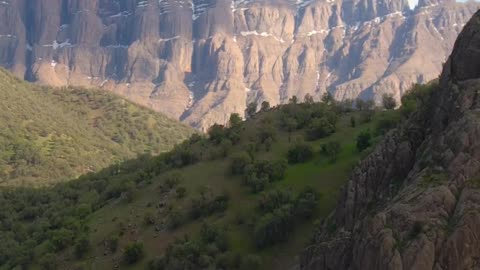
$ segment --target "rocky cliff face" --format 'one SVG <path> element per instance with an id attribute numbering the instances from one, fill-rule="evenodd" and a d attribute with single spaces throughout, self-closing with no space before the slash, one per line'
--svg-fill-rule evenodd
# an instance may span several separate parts
<path id="1" fill-rule="evenodd" d="M 342 193 L 336 212 L 318 233 L 313 244 L 303 254 L 302 269 L 416 269 L 420 270 L 433 269 L 480 269 L 480 140 L 480 105 L 479 101 L 480 73 L 480 12 L 477 12 L 460 35 L 452 54 L 446 64 L 438 86 L 425 107 L 399 129 L 390 133 L 380 146 L 358 166 Z"/>
<path id="2" fill-rule="evenodd" d="M 392 93 L 398 98 L 414 83 L 427 81 L 437 77 L 459 31 L 479 6 L 474 3 L 459 4 L 452 0 L 423 0 L 415 10 L 410 10 L 407 0 L 147 0 L 5 0 L 0 2 L 0 63 L 22 77 L 51 85 L 77 85 L 98 87 L 113 91 L 200 128 L 207 127 L 215 122 L 225 123 L 230 113 L 243 113 L 248 102 L 268 100 L 272 105 L 284 102 L 294 94 L 301 98 L 308 92 L 318 99 L 327 91 L 342 99 L 361 97 L 378 99 L 385 92 Z"/>

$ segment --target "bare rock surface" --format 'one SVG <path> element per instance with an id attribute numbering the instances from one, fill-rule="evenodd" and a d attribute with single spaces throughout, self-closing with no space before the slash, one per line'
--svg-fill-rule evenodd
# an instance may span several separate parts
<path id="1" fill-rule="evenodd" d="M 452 0 L 423 0 L 414 10 L 410 9 L 407 0 L 144 0 L 35 0 L 0 0 L 0 65 L 8 68 L 20 77 L 54 86 L 75 85 L 101 88 L 118 93 L 134 101 L 203 129 L 214 123 L 224 124 L 232 112 L 243 113 L 248 102 L 267 100 L 273 105 L 285 102 L 295 94 L 301 99 L 308 93 L 318 99 L 328 90 L 338 99 L 373 98 L 378 101 L 383 93 L 392 93 L 398 100 L 414 83 L 430 81 L 438 76 L 457 36 L 467 21 L 479 7 L 478 3 L 456 3 Z"/>
<path id="2" fill-rule="evenodd" d="M 480 47 L 480 11 L 470 21 L 460 35 L 452 53 L 446 64 L 438 86 L 427 105 L 418 112 L 400 128 L 390 133 L 387 137 L 357 168 L 344 188 L 336 210 L 315 236 L 313 244 L 306 249 L 302 257 L 301 269 L 367 269 L 374 270 L 379 269 L 453 270 L 480 269 L 480 140 L 480 106 L 478 93 L 480 85 L 479 51 Z"/>

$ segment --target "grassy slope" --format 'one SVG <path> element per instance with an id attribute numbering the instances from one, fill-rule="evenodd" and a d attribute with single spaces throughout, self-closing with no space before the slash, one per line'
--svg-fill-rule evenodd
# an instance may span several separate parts
<path id="1" fill-rule="evenodd" d="M 228 171 L 230 163 L 228 159 L 204 162 L 181 169 L 185 180 L 180 184 L 188 189 L 188 197 L 181 200 L 175 199 L 174 205 L 187 208 L 192 194 L 202 186 L 207 186 L 214 192 L 228 191 L 231 198 L 228 209 L 224 214 L 212 216 L 203 221 L 221 226 L 227 229 L 232 250 L 240 254 L 247 254 L 254 253 L 262 256 L 263 262 L 262 269 L 283 269 L 293 264 L 295 255 L 299 253 L 308 241 L 313 229 L 313 222 L 309 222 L 297 227 L 290 241 L 262 250 L 256 250 L 251 233 L 251 229 L 244 225 L 237 225 L 235 221 L 237 216 L 245 216 L 253 218 L 254 208 L 259 195 L 252 195 L 248 188 L 242 185 L 240 178 L 230 176 Z M 130 267 L 120 264 L 126 269 L 145 269 L 148 260 L 162 254 L 169 243 L 176 237 L 180 237 L 186 234 L 194 235 L 200 227 L 202 221 L 191 222 L 174 231 L 155 232 L 154 227 L 143 225 L 142 221 L 145 213 L 151 211 L 156 211 L 154 207 L 147 205 L 155 205 L 161 200 L 160 193 L 157 187 L 162 183 L 160 175 L 151 184 L 139 190 L 133 203 L 117 202 L 110 204 L 90 217 L 89 225 L 92 230 L 91 241 L 96 246 L 89 255 L 90 259 L 77 263 L 96 269 L 105 269 L 112 268 L 113 264 L 121 258 L 121 247 L 130 241 L 137 240 L 144 242 L 147 254 L 146 258 L 140 263 Z M 337 162 L 333 164 L 320 154 L 316 154 L 315 158 L 308 163 L 289 166 L 285 180 L 272 184 L 279 188 L 287 188 L 298 192 L 307 186 L 312 186 L 322 194 L 318 209 L 314 219 L 322 219 L 333 209 L 339 189 L 346 181 L 352 168 L 361 157 L 361 153 L 356 150 L 356 136 L 365 129 L 373 129 L 382 115 L 391 112 L 379 112 L 371 123 L 359 124 L 353 129 L 350 125 L 350 114 L 342 116 L 337 126 L 337 132 L 330 137 L 311 142 L 316 151 L 320 150 L 321 145 L 331 140 L 336 140 L 341 143 L 342 149 Z M 303 134 L 303 133 L 294 134 L 280 133 L 271 152 L 261 152 L 259 158 L 284 158 L 289 147 L 295 139 Z M 133 226 L 120 240 L 119 248 L 116 254 L 103 256 L 104 248 L 99 243 L 109 235 L 117 232 L 119 222 Z M 257 121 L 261 120 L 262 115 L 255 120 L 246 123 L 245 134 L 255 134 L 259 125 Z M 242 142 L 233 152 L 245 148 L 245 142 Z"/>
<path id="2" fill-rule="evenodd" d="M 166 117 L 122 99 L 109 93 L 75 88 L 55 89 L 28 84 L 17 79 L 0 68 L 0 141 L 0 185 L 42 185 L 73 178 L 90 171 L 96 171 L 113 163 L 128 159 L 145 152 L 157 153 L 169 150 L 172 146 L 188 137 L 193 131 L 189 128 Z"/>

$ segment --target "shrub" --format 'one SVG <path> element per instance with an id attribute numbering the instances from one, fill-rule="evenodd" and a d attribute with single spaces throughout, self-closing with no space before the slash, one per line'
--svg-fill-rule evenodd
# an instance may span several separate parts
<path id="1" fill-rule="evenodd" d="M 178 198 L 180 199 L 185 197 L 187 191 L 185 187 L 177 187 L 176 192 L 177 199 Z"/>
<path id="2" fill-rule="evenodd" d="M 397 103 L 393 95 L 389 94 L 383 94 L 382 97 L 382 103 L 383 107 L 387 110 L 392 110 L 396 108 L 397 104 Z"/>
<path id="3" fill-rule="evenodd" d="M 53 270 L 57 269 L 57 265 L 56 256 L 50 253 L 43 255 L 39 262 L 40 265 L 42 269 L 47 270 Z"/>
<path id="4" fill-rule="evenodd" d="M 332 162 L 336 162 L 338 155 L 341 151 L 341 146 L 339 142 L 337 141 L 331 141 L 326 144 L 322 145 L 321 152 L 329 157 L 330 161 Z"/>
<path id="5" fill-rule="evenodd" d="M 366 130 L 368 131 L 363 131 L 357 138 L 357 143 L 356 143 L 358 151 L 361 152 L 370 147 L 371 145 L 371 136 L 370 131 Z"/>
<path id="6" fill-rule="evenodd" d="M 317 208 L 318 205 L 319 195 L 314 189 L 310 187 L 307 187 L 297 196 L 295 204 L 295 211 L 296 215 L 297 215 L 304 218 L 310 218 L 314 215 L 313 214 Z"/>
<path id="7" fill-rule="evenodd" d="M 376 129 L 375 133 L 378 135 L 382 135 L 386 133 L 387 131 L 392 129 L 396 127 L 398 122 L 400 121 L 399 116 L 398 118 L 396 113 L 395 115 L 387 116 L 382 117 L 378 122 L 377 122 L 375 130 Z"/>
<path id="8" fill-rule="evenodd" d="M 184 217 L 180 211 L 178 209 L 174 208 L 175 209 L 171 209 L 168 215 L 167 224 L 168 228 L 171 229 L 175 229 L 182 225 L 184 221 Z"/>
<path id="9" fill-rule="evenodd" d="M 232 113 L 230 116 L 229 123 L 229 127 L 232 128 L 239 126 L 242 122 L 243 121 L 241 117 L 238 113 Z"/>
<path id="10" fill-rule="evenodd" d="M 298 126 L 298 122 L 295 118 L 291 117 L 283 117 L 281 120 L 281 125 L 283 129 L 289 132 L 293 132 L 293 131 L 297 130 Z"/>
<path id="11" fill-rule="evenodd" d="M 307 187 L 294 198 L 290 190 L 275 190 L 263 193 L 258 203 L 258 208 L 262 215 L 258 220 L 254 229 L 254 234 L 256 245 L 260 248 L 274 244 L 288 239 L 289 234 L 293 229 L 295 225 L 295 221 L 301 218 L 311 218 L 317 208 L 319 195 L 314 189 Z"/>
<path id="12" fill-rule="evenodd" d="M 316 119 L 312 122 L 307 132 L 308 137 L 310 140 L 314 140 L 326 137 L 334 133 L 335 131 L 335 127 L 334 123 L 331 123 L 327 118 L 323 117 L 322 118 Z"/>
<path id="13" fill-rule="evenodd" d="M 304 143 L 299 143 L 289 149 L 287 157 L 290 164 L 304 163 L 312 159 L 314 155 L 314 151 L 312 147 L 308 144 Z"/>
<path id="14" fill-rule="evenodd" d="M 322 103 L 329 105 L 331 105 L 335 103 L 335 100 L 332 94 L 328 92 L 327 92 L 323 94 L 321 99 Z"/>
<path id="15" fill-rule="evenodd" d="M 304 103 L 309 104 L 314 104 L 314 99 L 312 95 L 308 93 L 304 96 Z"/>
<path id="16" fill-rule="evenodd" d="M 271 212 L 280 207 L 286 204 L 290 204 L 294 201 L 292 192 L 288 190 L 284 190 L 276 189 L 278 190 L 274 190 L 262 193 L 260 198 L 258 202 L 258 206 L 259 210 L 265 213 Z"/>
<path id="17" fill-rule="evenodd" d="M 169 191 L 175 188 L 183 179 L 183 178 L 182 174 L 178 171 L 172 171 L 174 172 L 167 173 L 165 176 L 165 186 L 167 189 Z"/>
<path id="18" fill-rule="evenodd" d="M 245 114 L 247 118 L 248 119 L 253 118 L 255 115 L 256 114 L 258 105 L 257 102 L 253 102 L 249 104 L 248 105 L 246 109 Z"/>
<path id="19" fill-rule="evenodd" d="M 202 193 L 199 197 L 192 199 L 190 210 L 190 218 L 195 219 L 199 219 L 197 218 L 209 216 L 215 213 L 219 213 L 223 212 L 228 208 L 228 204 L 230 197 L 228 193 L 225 192 L 222 194 L 214 196 L 209 193 Z"/>
<path id="20" fill-rule="evenodd" d="M 263 101 L 261 104 L 261 110 L 262 112 L 266 112 L 266 111 L 270 110 L 271 106 L 270 108 L 270 103 L 267 101 Z"/>
<path id="21" fill-rule="evenodd" d="M 360 119 L 362 123 L 367 123 L 371 122 L 375 113 L 373 110 L 369 110 L 361 112 L 361 119 Z"/>
<path id="22" fill-rule="evenodd" d="M 363 99 L 359 98 L 358 97 L 355 101 L 356 105 L 356 108 L 361 111 L 369 111 L 374 109 L 375 105 L 375 104 L 373 100 L 364 101 Z"/>
<path id="23" fill-rule="evenodd" d="M 240 268 L 242 270 L 256 270 L 260 269 L 261 265 L 261 259 L 259 256 L 251 254 L 248 255 L 242 258 L 242 260 Z"/>
<path id="24" fill-rule="evenodd" d="M 226 137 L 226 130 L 224 126 L 223 125 L 215 124 L 211 126 L 208 131 L 209 139 L 215 143 L 218 144 Z"/>
<path id="25" fill-rule="evenodd" d="M 111 252 L 114 253 L 117 251 L 118 245 L 118 240 L 119 240 L 117 236 L 110 236 L 108 240 L 108 246 Z"/>
<path id="26" fill-rule="evenodd" d="M 62 228 L 52 233 L 51 241 L 55 250 L 56 251 L 60 251 L 64 249 L 72 244 L 74 239 L 74 234 L 72 231 Z"/>
<path id="27" fill-rule="evenodd" d="M 254 236 L 256 243 L 257 247 L 261 248 L 276 243 L 285 241 L 288 237 L 294 226 L 294 220 L 293 209 L 292 205 L 288 204 L 276 209 L 272 213 L 268 213 L 262 217 L 261 217 L 254 230 Z"/>
<path id="28" fill-rule="evenodd" d="M 263 160 L 259 160 L 254 163 L 248 164 L 244 167 L 243 176 L 244 183 L 249 186 L 252 190 L 252 192 L 257 193 L 264 190 L 264 189 L 268 183 L 281 180 L 284 178 L 286 170 L 288 166 L 286 160 L 271 161 Z"/>
<path id="29" fill-rule="evenodd" d="M 155 217 L 153 213 L 149 211 L 145 213 L 144 218 L 144 224 L 147 225 L 151 225 L 155 224 Z"/>
<path id="30" fill-rule="evenodd" d="M 144 248 L 143 243 L 137 242 L 129 244 L 125 248 L 123 258 L 127 264 L 133 264 L 137 262 L 143 258 L 144 254 Z"/>
<path id="31" fill-rule="evenodd" d="M 252 162 L 251 158 L 249 154 L 245 152 L 239 152 L 232 157 L 232 161 L 231 163 L 230 170 L 233 175 L 244 175 L 246 166 Z"/>
<path id="32" fill-rule="evenodd" d="M 75 244 L 74 249 L 75 256 L 79 259 L 83 258 L 84 255 L 89 251 L 90 247 L 90 243 L 87 237 L 85 236 L 83 236 L 78 239 L 77 240 Z"/>
<path id="33" fill-rule="evenodd" d="M 271 125 L 267 125 L 261 128 L 260 128 L 257 134 L 260 143 L 266 143 L 264 142 L 268 139 L 270 139 L 274 142 L 277 136 L 277 132 L 276 128 Z"/>
<path id="34" fill-rule="evenodd" d="M 293 96 L 289 99 L 289 103 L 292 104 L 297 104 L 298 103 L 298 99 L 297 96 L 293 95 L 295 96 Z"/>

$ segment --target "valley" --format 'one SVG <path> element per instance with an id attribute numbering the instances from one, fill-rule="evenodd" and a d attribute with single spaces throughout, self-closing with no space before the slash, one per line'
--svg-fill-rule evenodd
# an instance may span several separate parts
<path id="1" fill-rule="evenodd" d="M 45 268 L 50 264 L 60 268 L 81 268 L 104 269 L 112 268 L 141 269 L 148 266 L 152 269 L 193 269 L 224 266 L 228 269 L 242 269 L 251 263 L 255 269 L 276 269 L 299 264 L 295 257 L 309 241 L 315 220 L 325 218 L 334 207 L 339 190 L 360 158 L 368 153 L 371 145 L 377 142 L 387 130 L 395 126 L 402 116 L 396 111 L 373 111 L 373 106 L 361 112 L 352 110 L 351 105 L 331 103 L 331 98 L 322 103 L 291 104 L 269 109 L 264 105 L 265 110 L 243 123 L 235 114 L 228 129 L 216 125 L 210 129 L 208 137 L 196 135 L 168 153 L 155 157 L 147 156 L 108 168 L 101 172 L 88 174 L 75 181 L 59 185 L 52 189 L 32 191 L 26 189 L 4 194 L 1 213 L 9 213 L 11 225 L 28 221 L 23 228 L 29 231 L 36 230 L 38 221 L 46 222 L 45 232 L 34 238 L 38 246 L 27 248 L 28 242 L 18 241 L 19 249 L 29 252 L 33 262 Z M 142 255 L 128 264 L 124 252 L 134 243 L 141 243 Z M 266 219 L 278 216 L 282 207 L 292 208 L 276 230 Z M 16 201 L 35 202 L 38 195 L 44 203 L 35 206 L 37 214 L 32 217 L 27 214 L 33 205 L 25 204 L 16 206 Z M 206 243 L 198 239 L 206 229 L 213 230 L 219 239 Z M 12 254 L 3 259 L 7 267 L 18 260 L 19 252 L 5 246 L 2 250 L 12 250 Z M 359 134 L 368 134 L 365 146 L 358 150 Z M 76 254 L 78 243 L 89 243 L 81 254 Z M 19 232 L 16 225 L 9 228 L 16 236 Z M 206 254 L 206 245 L 217 250 Z M 273 205 L 261 210 L 261 202 Z M 61 213 L 66 216 L 59 220 L 52 219 Z M 56 205 L 63 200 L 62 209 L 57 209 Z M 257 242 L 265 232 L 264 241 Z M 110 246 L 113 240 L 116 244 L 114 249 Z M 195 251 L 190 249 L 196 246 L 201 249 Z M 288 237 L 276 239 L 285 233 Z M 198 253 L 192 257 L 183 256 Z"/>
<path id="2" fill-rule="evenodd" d="M 157 0 L 8 0 L 0 1 L 0 84 L 0 270 L 114 269 L 179 270 L 476 270 L 480 264 L 480 94 L 480 3 L 472 1 L 420 0 L 414 8 L 408 0 Z"/>

